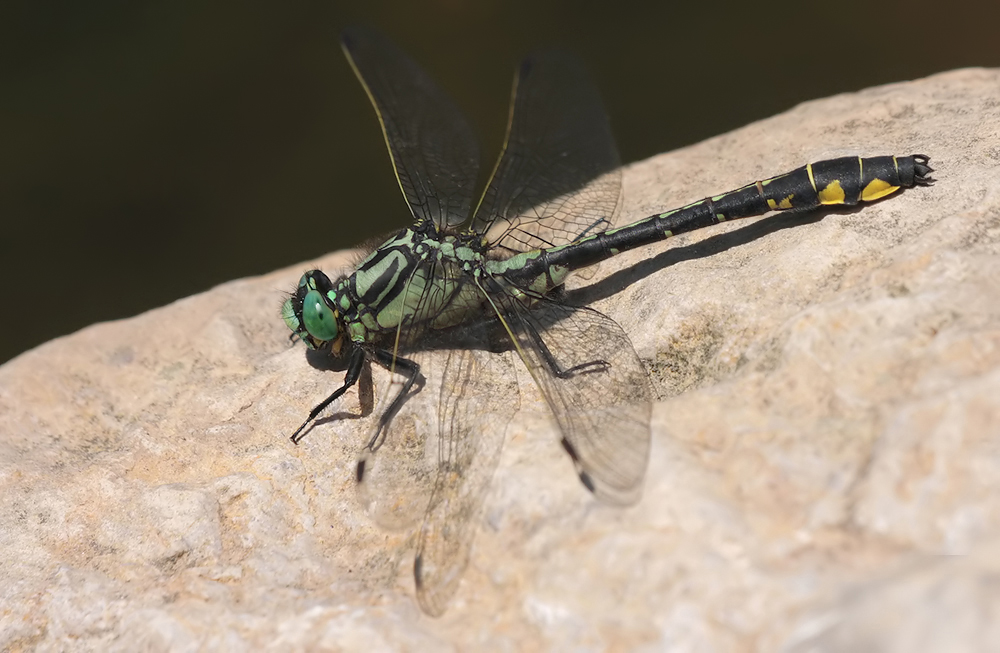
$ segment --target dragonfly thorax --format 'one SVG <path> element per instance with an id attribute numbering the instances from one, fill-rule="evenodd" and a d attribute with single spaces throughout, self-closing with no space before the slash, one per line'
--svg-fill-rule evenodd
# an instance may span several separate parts
<path id="1" fill-rule="evenodd" d="M 310 347 L 316 349 L 333 342 L 334 353 L 338 353 L 344 337 L 357 344 L 370 344 L 379 334 L 396 330 L 402 325 L 423 324 L 433 329 L 442 329 L 457 325 L 481 310 L 484 295 L 470 280 L 478 278 L 486 262 L 483 242 L 475 233 L 442 233 L 431 223 L 423 223 L 396 233 L 362 260 L 352 274 L 334 283 L 320 270 L 311 270 L 302 276 L 296 290 L 284 303 L 281 313 L 286 325 Z M 426 292 L 432 286 L 436 292 Z"/>

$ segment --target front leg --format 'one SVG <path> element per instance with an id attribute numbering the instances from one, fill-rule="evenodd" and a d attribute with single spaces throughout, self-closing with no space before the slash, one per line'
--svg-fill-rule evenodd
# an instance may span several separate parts
<path id="1" fill-rule="evenodd" d="M 365 359 L 365 350 L 357 346 L 352 353 L 349 362 L 343 385 L 312 409 L 307 418 L 290 437 L 293 443 L 298 444 L 305 435 L 304 430 L 314 419 L 334 401 L 344 394 L 347 390 L 357 382 L 362 370 Z"/>

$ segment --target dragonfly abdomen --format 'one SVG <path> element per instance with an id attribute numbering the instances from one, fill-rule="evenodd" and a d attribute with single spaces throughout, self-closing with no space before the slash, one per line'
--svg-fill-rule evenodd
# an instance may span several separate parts
<path id="1" fill-rule="evenodd" d="M 545 274 L 550 270 L 572 270 L 588 266 L 625 251 L 657 242 L 675 235 L 731 220 L 762 215 L 773 210 L 810 209 L 823 205 L 853 205 L 882 198 L 900 189 L 931 183 L 928 157 L 921 154 L 903 157 L 885 156 L 867 158 L 849 157 L 826 160 L 806 165 L 787 173 L 750 184 L 730 192 L 706 198 L 671 211 L 657 214 L 623 227 L 599 233 L 569 244 L 544 250 L 516 273 L 522 278 L 530 278 Z"/>

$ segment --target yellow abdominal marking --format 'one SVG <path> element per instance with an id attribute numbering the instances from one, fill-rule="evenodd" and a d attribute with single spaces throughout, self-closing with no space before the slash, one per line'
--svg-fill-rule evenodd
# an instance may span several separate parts
<path id="1" fill-rule="evenodd" d="M 775 202 L 772 198 L 767 200 L 768 207 L 772 210 L 784 210 L 793 208 L 791 201 L 794 197 L 794 194 L 789 194 L 779 202 Z"/>
<path id="2" fill-rule="evenodd" d="M 861 199 L 865 201 L 872 201 L 886 196 L 898 190 L 899 186 L 892 186 L 887 182 L 879 179 L 875 179 L 868 184 L 862 191 Z"/>
<path id="3" fill-rule="evenodd" d="M 818 193 L 818 196 L 821 204 L 825 205 L 838 204 L 842 204 L 845 198 L 845 194 L 840 184 L 839 180 L 834 180 Z"/>

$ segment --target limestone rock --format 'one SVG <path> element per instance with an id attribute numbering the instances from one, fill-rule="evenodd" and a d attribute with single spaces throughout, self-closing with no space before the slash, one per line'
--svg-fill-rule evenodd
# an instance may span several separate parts
<path id="1" fill-rule="evenodd" d="M 500 649 L 759 650 L 914 650 L 913 642 L 941 642 L 934 650 L 999 650 L 1000 466 L 1000 71 L 970 69 L 816 101 L 725 135 L 626 169 L 622 224 L 816 160 L 840 155 L 929 154 L 939 182 L 854 211 L 776 216 L 721 225 L 618 257 L 570 292 L 619 321 L 648 365 L 658 397 L 653 414 L 653 446 L 643 501 L 627 510 L 600 505 L 579 485 L 536 390 L 521 376 L 521 409 L 513 420 L 466 574 L 449 611 L 437 620 L 422 615 L 412 597 L 413 530 L 384 531 L 373 524 L 354 497 L 354 465 L 370 424 L 358 392 L 349 393 L 333 410 L 345 419 L 320 423 L 297 448 L 286 438 L 314 404 L 340 383 L 343 374 L 310 366 L 301 346 L 290 346 L 277 308 L 302 271 L 315 265 L 329 272 L 354 260 L 345 252 L 258 278 L 235 281 L 130 319 L 97 325 L 28 352 L 0 367 L 0 648 L 7 650 L 358 650 Z"/>

